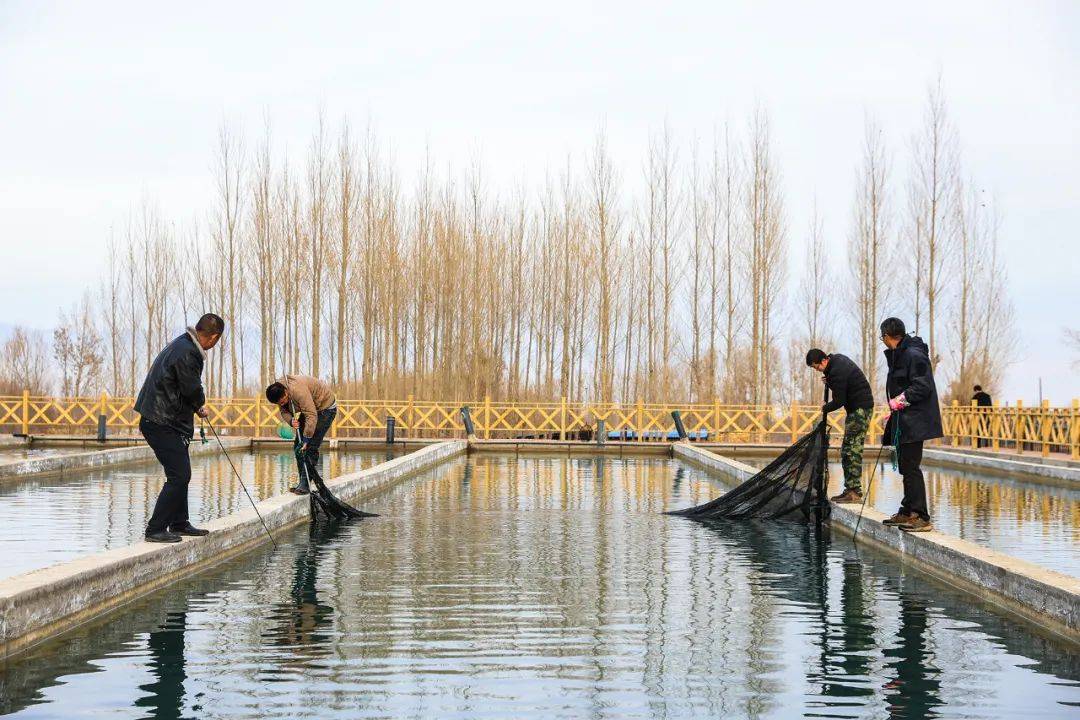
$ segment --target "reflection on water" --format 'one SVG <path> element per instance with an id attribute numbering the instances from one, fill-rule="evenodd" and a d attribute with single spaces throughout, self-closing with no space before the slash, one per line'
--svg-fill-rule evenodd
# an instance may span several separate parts
<path id="1" fill-rule="evenodd" d="M 935 528 L 941 531 L 1060 572 L 1080 577 L 1080 491 L 1040 482 L 924 464 L 929 506 Z M 902 478 L 893 468 L 888 449 L 877 467 L 870 461 L 864 466 L 863 485 L 865 489 L 873 472 L 867 505 L 887 514 L 897 512 L 903 493 Z M 843 473 L 839 463 L 830 463 L 830 494 L 840 492 L 843 484 Z M 729 456 L 759 469 L 768 464 L 769 458 Z M 876 455 L 876 451 L 867 451 L 866 458 Z"/>
<path id="2" fill-rule="evenodd" d="M 698 473 L 664 459 L 584 459 L 475 456 L 428 473 L 373 503 L 383 516 L 317 532 L 299 529 L 275 550 L 264 549 L 171 588 L 92 628 L 80 630 L 12 664 L 0 675 L 2 710 L 24 717 L 70 717 L 87 708 L 124 714 L 134 705 L 153 717 L 395 718 L 710 717 L 1062 717 L 1080 701 L 1080 660 L 1075 653 L 983 608 L 968 598 L 801 525 L 751 523 L 700 523 L 659 513 L 713 496 L 715 489 Z"/>
<path id="3" fill-rule="evenodd" d="M 70 474 L 3 482 L 0 486 L 0 578 L 61 562 L 89 553 L 124 546 L 140 540 L 165 477 L 159 465 L 149 462 L 136 465 L 77 472 Z M 249 505 L 223 454 L 193 456 L 189 500 L 191 519 L 197 524 L 232 513 Z M 296 480 L 296 463 L 290 450 L 231 451 L 231 455 L 255 501 L 284 492 Z M 393 456 L 382 450 L 323 452 L 323 465 L 329 477 L 369 467 Z"/>

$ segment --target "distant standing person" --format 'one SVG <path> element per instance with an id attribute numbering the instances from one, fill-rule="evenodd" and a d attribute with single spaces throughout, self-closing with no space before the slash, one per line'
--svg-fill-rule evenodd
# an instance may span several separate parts
<path id="1" fill-rule="evenodd" d="M 898 458 L 898 467 L 903 479 L 904 494 L 899 511 L 884 522 L 910 532 L 925 532 L 933 529 L 928 511 L 925 482 L 921 467 L 924 441 L 943 437 L 940 408 L 927 345 L 920 337 L 907 334 L 903 321 L 891 316 L 881 323 L 881 338 L 886 347 L 885 354 L 888 366 L 886 391 L 891 412 L 886 424 L 882 441 L 884 445 L 895 445 Z"/>
<path id="2" fill-rule="evenodd" d="M 326 433 L 330 429 L 337 412 L 336 398 L 329 384 L 315 377 L 304 375 L 285 375 L 266 387 L 265 395 L 268 401 L 278 405 L 282 419 L 293 427 L 298 434 L 298 454 L 317 465 L 320 458 L 319 450 Z M 310 490 L 307 474 L 301 466 L 297 485 L 288 490 L 295 494 L 307 494 Z"/>
<path id="3" fill-rule="evenodd" d="M 976 403 L 977 407 L 992 407 L 993 403 L 990 394 L 984 391 L 981 385 L 975 385 L 973 389 L 974 393 L 971 400 Z M 984 447 L 990 444 L 986 438 L 980 437 L 977 440 L 977 447 Z"/>
<path id="4" fill-rule="evenodd" d="M 831 394 L 831 400 L 821 408 L 824 415 L 843 407 L 846 412 L 845 427 L 841 450 L 841 460 L 844 476 L 844 489 L 840 494 L 831 498 L 834 503 L 862 503 L 861 483 L 863 451 L 874 404 L 871 387 L 863 371 L 848 357 L 838 353 L 826 354 L 821 349 L 813 348 L 806 355 L 806 365 L 823 373 L 823 379 Z"/>
<path id="5" fill-rule="evenodd" d="M 206 313 L 197 323 L 167 345 L 153 361 L 134 406 L 140 417 L 139 429 L 164 469 L 166 477 L 145 532 L 145 539 L 150 542 L 167 543 L 179 542 L 182 536 L 207 536 L 208 531 L 194 527 L 189 521 L 187 495 L 191 472 L 189 444 L 194 434 L 193 416 L 206 417 L 205 396 L 201 378 L 207 351 L 216 345 L 224 331 L 224 320 L 216 314 Z"/>

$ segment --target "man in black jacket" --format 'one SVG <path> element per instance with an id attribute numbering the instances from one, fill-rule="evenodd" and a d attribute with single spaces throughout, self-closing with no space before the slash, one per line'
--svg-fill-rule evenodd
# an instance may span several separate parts
<path id="1" fill-rule="evenodd" d="M 976 404 L 977 407 L 993 407 L 992 397 L 988 393 L 984 391 L 981 385 L 974 385 L 972 399 Z M 990 446 L 990 441 L 984 437 L 979 437 L 977 441 L 977 446 L 981 447 Z M 982 423 L 977 424 L 982 426 Z"/>
<path id="2" fill-rule="evenodd" d="M 862 503 L 861 484 L 863 450 L 873 410 L 874 402 L 870 385 L 861 369 L 848 357 L 839 353 L 827 354 L 817 348 L 813 348 L 806 354 L 806 365 L 823 373 L 823 379 L 830 391 L 831 400 L 822 407 L 823 416 L 842 407 L 846 410 L 845 430 L 841 448 L 841 460 L 845 481 L 844 491 L 830 499 L 838 503 Z"/>
<path id="3" fill-rule="evenodd" d="M 891 413 L 886 423 L 883 444 L 896 446 L 899 470 L 903 478 L 904 495 L 899 512 L 884 522 L 908 531 L 921 532 L 932 530 L 926 497 L 925 481 L 920 467 L 924 441 L 942 437 L 943 431 L 937 392 L 926 343 L 919 336 L 908 335 L 903 322 L 896 318 L 889 318 L 881 323 L 881 338 L 887 348 L 885 354 L 888 365 L 886 388 Z"/>
<path id="4" fill-rule="evenodd" d="M 134 406 L 140 417 L 140 431 L 164 468 L 166 481 L 158 497 L 145 534 L 146 541 L 168 543 L 179 542 L 182 536 L 205 536 L 208 531 L 193 527 L 189 521 L 187 499 L 191 470 L 188 446 L 194 434 L 193 414 L 206 418 L 205 397 L 201 377 L 207 351 L 216 345 L 224 331 L 224 321 L 217 315 L 208 313 L 202 316 L 194 328 L 190 327 L 161 351 L 152 364 Z"/>

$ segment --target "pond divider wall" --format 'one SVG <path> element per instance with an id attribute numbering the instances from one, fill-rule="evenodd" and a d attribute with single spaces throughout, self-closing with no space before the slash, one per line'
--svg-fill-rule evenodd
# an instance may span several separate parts
<path id="1" fill-rule="evenodd" d="M 1067 486 L 1080 487 L 1080 467 L 1050 462 L 1043 462 L 1041 457 L 1034 453 L 1024 460 L 1024 456 L 1011 455 L 998 457 L 985 453 L 969 452 L 932 447 L 924 448 L 923 458 L 937 464 L 955 467 L 974 468 L 1004 473 L 1034 476 L 1056 480 Z"/>
<path id="2" fill-rule="evenodd" d="M 95 554 L 0 581 L 0 658 L 8 657 L 172 583 L 269 541 L 255 511 L 249 508 L 204 524 L 211 534 L 205 537 L 187 538 L 177 544 L 155 544 L 143 542 Z M 349 502 L 360 504 L 377 496 L 404 480 L 466 451 L 465 441 L 449 441 L 426 447 L 362 471 L 341 476 L 327 483 L 335 493 Z M 263 500 L 257 505 L 270 530 L 277 533 L 309 519 L 309 498 L 286 493 Z"/>
<path id="3" fill-rule="evenodd" d="M 1074 642 L 1080 642 L 1080 580 L 940 532 L 911 534 L 881 523 L 889 516 L 868 507 L 863 511 L 857 541 L 900 558 L 904 563 L 1063 636 Z M 673 457 L 700 465 L 738 483 L 750 478 L 758 471 L 754 468 L 687 443 L 674 443 Z M 851 536 L 859 517 L 859 505 L 832 505 L 831 528 Z"/>
<path id="4" fill-rule="evenodd" d="M 116 448 L 96 450 L 86 452 L 43 456 L 0 464 L 0 482 L 33 476 L 62 473 L 150 461 L 155 459 L 153 451 L 147 444 Z M 191 456 L 209 455 L 219 453 L 220 449 L 216 442 L 202 443 L 196 440 L 191 443 L 189 450 Z M 251 445 L 250 438 L 222 438 L 223 443 L 227 449 L 248 449 Z"/>

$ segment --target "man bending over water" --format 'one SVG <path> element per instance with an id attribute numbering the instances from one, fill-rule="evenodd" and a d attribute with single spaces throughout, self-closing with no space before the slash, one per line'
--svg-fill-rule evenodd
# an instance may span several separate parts
<path id="1" fill-rule="evenodd" d="M 298 461 L 305 459 L 316 465 L 320 459 L 319 450 L 326 433 L 330 429 L 337 412 L 335 395 L 328 384 L 312 376 L 287 374 L 266 387 L 265 395 L 268 401 L 278 405 L 283 421 L 291 425 L 298 434 Z M 291 493 L 302 495 L 310 491 L 306 468 L 300 467 L 299 480 L 297 485 L 289 489 Z"/>

